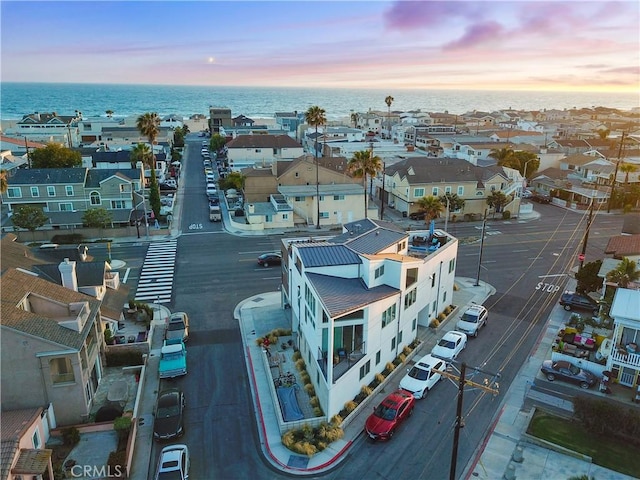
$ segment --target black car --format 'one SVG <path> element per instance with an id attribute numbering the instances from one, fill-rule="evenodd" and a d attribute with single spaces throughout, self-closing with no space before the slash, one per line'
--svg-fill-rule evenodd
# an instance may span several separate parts
<path id="1" fill-rule="evenodd" d="M 264 267 L 268 267 L 271 265 L 281 265 L 281 255 L 277 253 L 266 253 L 258 256 L 258 264 Z"/>
<path id="2" fill-rule="evenodd" d="M 424 221 L 425 220 L 426 212 L 422 211 L 424 212 L 414 212 L 409 214 L 409 218 L 412 220 L 416 221 L 420 220 Z"/>
<path id="3" fill-rule="evenodd" d="M 532 193 L 532 195 L 528 198 L 532 201 L 539 203 L 547 204 L 551 202 L 551 198 L 547 195 L 542 194 L 538 193 Z"/>
<path id="4" fill-rule="evenodd" d="M 171 388 L 160 392 L 157 402 L 155 419 L 154 424 L 154 438 L 157 440 L 169 440 L 181 436 L 184 432 L 183 426 L 184 420 L 183 415 L 185 403 L 183 392 L 176 388 Z"/>
<path id="5" fill-rule="evenodd" d="M 559 302 L 564 308 L 565 310 L 569 311 L 575 309 L 590 311 L 594 313 L 598 313 L 599 308 L 597 302 L 588 296 L 579 294 L 574 292 L 567 292 L 563 293 Z"/>
<path id="6" fill-rule="evenodd" d="M 541 367 L 541 371 L 549 381 L 553 381 L 557 379 L 575 383 L 584 389 L 588 389 L 596 383 L 597 379 L 595 375 L 590 372 L 580 368 L 567 361 L 559 361 L 545 360 Z"/>

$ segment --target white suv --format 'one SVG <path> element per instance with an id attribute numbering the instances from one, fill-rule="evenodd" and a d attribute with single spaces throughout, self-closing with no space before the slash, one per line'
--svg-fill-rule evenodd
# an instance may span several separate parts
<path id="1" fill-rule="evenodd" d="M 465 333 L 469 336 L 477 337 L 480 328 L 486 325 L 488 318 L 488 311 L 483 305 L 472 305 L 465 311 L 460 319 L 457 323 L 456 328 L 457 330 Z"/>
<path id="2" fill-rule="evenodd" d="M 402 379 L 398 388 L 408 391 L 417 399 L 424 398 L 429 390 L 442 378 L 442 375 L 434 370 L 442 372 L 446 369 L 446 364 L 444 360 L 428 354 L 418 360 L 415 364 Z"/>

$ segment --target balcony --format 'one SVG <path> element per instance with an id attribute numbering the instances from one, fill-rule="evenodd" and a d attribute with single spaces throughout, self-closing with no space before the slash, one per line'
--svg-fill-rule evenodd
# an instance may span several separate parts
<path id="1" fill-rule="evenodd" d="M 74 373 L 59 374 L 55 374 L 51 373 L 51 379 L 53 384 L 70 383 L 76 382 L 75 381 L 75 377 Z"/>
<path id="2" fill-rule="evenodd" d="M 363 358 L 366 356 L 364 343 L 363 343 L 350 352 L 343 348 L 336 349 L 336 352 L 333 356 L 333 383 L 334 383 L 354 366 Z M 322 356 L 317 361 L 326 379 L 327 375 L 327 353 L 322 351 Z"/>
<path id="3" fill-rule="evenodd" d="M 632 346 L 635 344 L 630 344 L 625 347 L 619 346 L 616 348 L 612 349 L 611 356 L 611 360 L 614 362 L 624 366 L 630 366 L 640 368 L 640 352 L 637 348 Z"/>

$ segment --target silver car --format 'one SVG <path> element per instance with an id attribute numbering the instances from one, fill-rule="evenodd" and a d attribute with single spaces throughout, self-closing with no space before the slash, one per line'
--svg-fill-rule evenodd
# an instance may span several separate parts
<path id="1" fill-rule="evenodd" d="M 189 322 L 188 315 L 184 312 L 175 312 L 169 317 L 165 337 L 165 339 L 171 340 L 172 339 L 180 339 L 184 342 L 188 341 L 189 335 Z"/>

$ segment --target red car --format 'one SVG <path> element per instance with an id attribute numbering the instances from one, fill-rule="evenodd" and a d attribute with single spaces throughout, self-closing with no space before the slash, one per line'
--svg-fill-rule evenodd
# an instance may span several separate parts
<path id="1" fill-rule="evenodd" d="M 374 410 L 373 414 L 369 416 L 365 424 L 365 431 L 369 438 L 373 440 L 387 440 L 391 439 L 399 424 L 412 414 L 415 403 L 415 398 L 410 392 L 402 390 L 397 390 L 386 397 Z"/>

